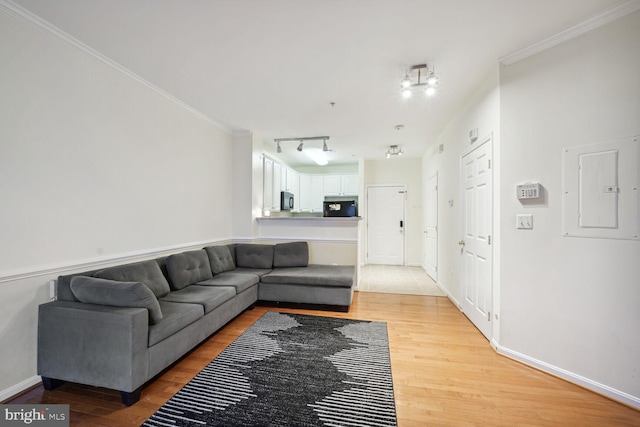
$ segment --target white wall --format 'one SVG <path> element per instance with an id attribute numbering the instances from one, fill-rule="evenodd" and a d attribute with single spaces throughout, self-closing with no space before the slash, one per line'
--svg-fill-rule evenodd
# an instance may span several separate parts
<path id="1" fill-rule="evenodd" d="M 459 162 L 461 154 L 470 147 L 469 134 L 470 129 L 478 128 L 479 142 L 487 135 L 493 135 L 493 182 L 499 182 L 501 162 L 499 153 L 500 141 L 499 93 L 498 70 L 497 65 L 485 78 L 474 94 L 452 119 L 435 141 L 430 146 L 422 160 L 422 178 L 424 182 L 437 172 L 438 176 L 438 282 L 446 291 L 455 303 L 460 304 L 462 300 L 462 289 L 460 285 L 460 268 L 461 254 L 458 241 L 462 239 L 461 217 L 460 182 Z M 494 287 L 494 311 L 500 306 L 497 300 L 499 293 L 499 252 L 500 244 L 498 223 L 500 216 L 499 207 L 500 193 L 494 191 L 494 220 L 493 235 L 494 267 L 493 271 Z M 439 145 L 443 145 L 443 153 L 438 153 Z M 494 328 L 494 338 L 500 332 Z M 448 202 L 452 201 L 453 207 Z"/>
<path id="2" fill-rule="evenodd" d="M 502 297 L 500 346 L 530 358 L 530 362 L 548 364 L 547 368 L 567 375 L 592 387 L 607 386 L 619 400 L 627 393 L 628 403 L 640 405 L 640 241 L 562 237 L 561 167 L 561 147 L 611 140 L 640 134 L 640 11 L 514 64 L 501 67 L 502 179 L 499 189 L 503 195 L 501 206 L 502 259 L 501 263 Z M 514 196 L 515 184 L 529 181 L 541 182 L 547 192 L 544 204 L 522 205 Z M 534 230 L 529 231 L 515 230 L 515 215 L 519 213 L 533 213 Z"/>
<path id="3" fill-rule="evenodd" d="M 232 151 L 231 136 L 220 127 L 81 50 L 29 25 L 0 8 L 0 201 L 0 400 L 36 378 L 36 349 L 37 305 L 48 300 L 48 281 L 64 270 L 132 255 L 144 256 L 159 251 L 208 241 L 229 240 L 232 236 L 231 212 L 219 202 L 231 199 Z"/>
<path id="4" fill-rule="evenodd" d="M 422 263 L 422 245 L 423 233 L 421 212 L 422 212 L 422 165 L 420 158 L 393 158 L 391 159 L 369 160 L 364 161 L 364 197 L 366 193 L 366 185 L 405 185 L 407 192 L 406 204 L 405 245 L 406 249 L 405 258 L 405 264 L 419 267 Z M 359 200 L 359 215 L 366 218 L 366 197 Z M 364 252 L 366 250 L 366 230 L 362 244 Z"/>
<path id="5" fill-rule="evenodd" d="M 232 211 L 233 233 L 234 240 L 250 241 L 258 235 L 258 225 L 255 218 L 262 216 L 263 196 L 263 146 L 261 138 L 252 132 L 236 132 L 233 136 L 233 168 L 231 184 L 233 190 Z"/>

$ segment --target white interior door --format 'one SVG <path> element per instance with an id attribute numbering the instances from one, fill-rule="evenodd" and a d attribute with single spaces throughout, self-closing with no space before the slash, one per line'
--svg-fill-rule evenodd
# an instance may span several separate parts
<path id="1" fill-rule="evenodd" d="M 492 138 L 489 136 L 461 157 L 461 172 L 463 223 L 463 237 L 460 242 L 462 257 L 462 276 L 464 295 L 462 304 L 464 313 L 489 340 L 492 336 L 491 319 L 492 295 L 492 247 L 491 243 L 492 225 L 492 172 L 491 168 L 492 150 Z"/>
<path id="2" fill-rule="evenodd" d="M 404 265 L 405 190 L 404 186 L 376 186 L 367 188 L 367 262 L 373 264 Z"/>
<path id="3" fill-rule="evenodd" d="M 426 272 L 436 283 L 438 279 L 437 273 L 438 251 L 438 230 L 437 226 L 438 222 L 438 177 L 437 173 L 428 179 L 426 185 L 425 223 L 424 238 L 424 267 Z"/>

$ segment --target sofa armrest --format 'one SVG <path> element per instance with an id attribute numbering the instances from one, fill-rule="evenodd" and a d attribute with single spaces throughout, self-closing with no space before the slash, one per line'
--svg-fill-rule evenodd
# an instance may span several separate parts
<path id="1" fill-rule="evenodd" d="M 38 325 L 38 374 L 45 377 L 131 392 L 138 388 L 148 380 L 148 310 L 143 308 L 127 308 L 106 306 L 67 301 L 54 301 L 39 306 Z"/>

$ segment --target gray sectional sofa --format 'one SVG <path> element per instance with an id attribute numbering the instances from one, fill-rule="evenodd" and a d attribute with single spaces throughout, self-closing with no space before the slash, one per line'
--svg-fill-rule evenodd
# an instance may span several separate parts
<path id="1" fill-rule="evenodd" d="M 50 390 L 68 381 L 119 390 L 124 404 L 131 405 L 139 399 L 142 386 L 235 317 L 258 302 L 279 303 L 295 303 L 321 305 L 346 311 L 351 304 L 355 281 L 355 266 L 309 265 L 309 246 L 305 241 L 272 245 L 256 244 L 238 244 L 211 246 L 151 260 L 59 277 L 57 284 L 57 300 L 39 306 L 38 329 L 38 372 L 46 389 Z"/>

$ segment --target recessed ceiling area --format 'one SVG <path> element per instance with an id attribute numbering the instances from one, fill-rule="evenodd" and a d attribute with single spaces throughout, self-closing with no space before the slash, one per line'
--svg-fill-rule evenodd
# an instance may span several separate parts
<path id="1" fill-rule="evenodd" d="M 622 0 L 398 0 L 301 1 L 287 0 L 138 1 L 122 0 L 13 0 L 16 3 L 234 132 L 250 130 L 264 139 L 266 151 L 277 153 L 274 139 L 328 135 L 331 152 L 326 153 L 331 165 L 351 164 L 361 159 L 383 159 L 391 144 L 399 146 L 405 157 L 420 157 L 488 74 L 497 71 L 498 59 L 576 25 L 626 2 Z M 411 65 L 428 64 L 439 76 L 438 91 L 434 96 L 403 98 L 399 86 Z M 284 161 L 295 167 L 315 164 L 292 143 L 282 147 Z M 308 147 L 322 148 L 322 141 L 308 143 Z M 400 123 L 405 125 L 401 133 L 394 127 Z"/>

